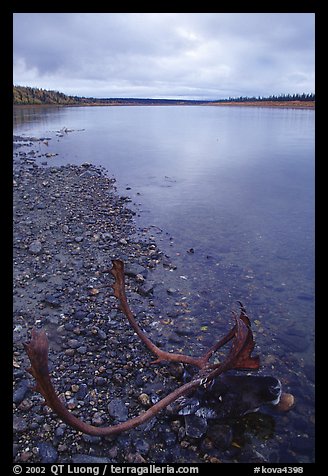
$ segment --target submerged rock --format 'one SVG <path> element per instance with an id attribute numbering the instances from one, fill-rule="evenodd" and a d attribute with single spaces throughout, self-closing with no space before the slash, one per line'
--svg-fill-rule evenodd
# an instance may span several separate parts
<path id="1" fill-rule="evenodd" d="M 190 437 L 198 439 L 202 437 L 206 432 L 207 428 L 207 420 L 204 418 L 200 417 L 191 414 L 184 417 L 185 421 L 185 427 L 186 435 Z"/>

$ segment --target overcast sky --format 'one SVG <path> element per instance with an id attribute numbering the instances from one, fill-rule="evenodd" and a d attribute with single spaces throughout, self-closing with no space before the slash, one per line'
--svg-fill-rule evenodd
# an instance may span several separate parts
<path id="1" fill-rule="evenodd" d="M 72 95 L 100 97 L 110 97 L 212 99 L 241 96 L 262 96 L 284 93 L 314 93 L 314 13 L 92 13 L 14 13 L 14 84 L 56 90 Z"/>

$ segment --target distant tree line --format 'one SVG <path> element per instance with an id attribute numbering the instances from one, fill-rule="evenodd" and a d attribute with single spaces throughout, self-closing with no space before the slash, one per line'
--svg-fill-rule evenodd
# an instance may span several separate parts
<path id="1" fill-rule="evenodd" d="M 79 105 L 96 104 L 121 105 L 128 104 L 159 105 L 172 104 L 176 105 L 193 104 L 205 104 L 231 102 L 249 102 L 272 101 L 315 101 L 315 96 L 313 93 L 309 94 L 287 94 L 273 95 L 266 97 L 258 96 L 248 97 L 250 96 L 230 97 L 227 99 L 221 99 L 213 101 L 195 100 L 152 99 L 120 98 L 90 98 L 75 96 L 69 96 L 57 91 L 47 90 L 40 88 L 25 87 L 21 86 L 13 86 L 13 101 L 14 105 L 38 105 L 42 104 L 59 105 Z"/>
<path id="2" fill-rule="evenodd" d="M 66 95 L 60 92 L 51 90 L 46 90 L 41 88 L 37 88 L 18 86 L 13 86 L 13 103 L 16 105 L 41 104 L 53 104 L 64 105 L 75 104 L 79 103 L 82 98 L 71 96 Z"/>
<path id="3" fill-rule="evenodd" d="M 272 95 L 264 97 L 264 96 L 257 96 L 248 97 L 250 96 L 230 97 L 227 99 L 218 100 L 217 102 L 246 102 L 269 101 L 315 101 L 315 94 L 313 93 L 306 94 L 305 92 L 301 94 L 288 94 Z"/>

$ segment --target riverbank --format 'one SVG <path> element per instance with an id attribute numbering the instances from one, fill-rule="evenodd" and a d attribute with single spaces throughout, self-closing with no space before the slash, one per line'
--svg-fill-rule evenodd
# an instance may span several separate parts
<path id="1" fill-rule="evenodd" d="M 150 270 L 160 262 L 161 254 L 154 242 L 137 236 L 133 223 L 134 212 L 128 208 L 129 199 L 116 194 L 113 180 L 91 165 L 40 168 L 29 158 L 14 170 L 14 311 L 13 315 L 14 337 L 14 461 L 19 462 L 138 462 L 157 461 L 156 455 L 170 440 L 175 442 L 177 437 L 167 422 L 157 423 L 158 441 L 154 446 L 150 428 L 156 423 L 156 418 L 151 422 L 148 429 L 136 430 L 111 441 L 80 434 L 63 424 L 48 408 L 42 406 L 42 397 L 31 389 L 34 381 L 25 370 L 30 366 L 22 345 L 29 340 L 32 327 L 45 329 L 49 339 L 50 366 L 56 388 L 70 410 L 86 421 L 98 425 L 110 424 L 140 413 L 145 408 L 140 395 L 146 391 L 146 387 L 157 385 L 158 394 L 162 395 L 161 381 L 166 378 L 165 393 L 175 385 L 175 378 L 167 375 L 167 369 L 150 366 L 151 357 L 137 338 L 120 312 L 110 287 L 111 279 L 104 270 L 110 268 L 113 257 L 123 259 L 128 269 L 128 296 L 143 328 L 147 330 L 151 322 L 152 312 L 151 299 L 145 297 L 145 288 Z M 172 450 L 177 461 L 183 457 Z"/>
<path id="2" fill-rule="evenodd" d="M 225 448 L 231 439 L 231 429 L 220 435 L 219 448 L 212 442 L 205 445 L 196 427 L 189 426 L 187 435 L 182 417 L 172 418 L 164 412 L 143 426 L 122 434 L 115 438 L 101 438 L 82 434 L 67 426 L 48 408 L 42 405 L 43 397 L 32 389 L 35 383 L 27 371 L 29 363 L 23 344 L 28 341 L 33 327 L 45 329 L 49 339 L 49 365 L 55 388 L 69 409 L 80 418 L 96 426 L 111 425 L 141 413 L 157 399 L 161 398 L 181 384 L 181 365 L 150 365 L 153 358 L 136 336 L 118 307 L 110 285 L 112 281 L 108 273 L 103 272 L 110 267 L 112 258 L 122 258 L 126 265 L 128 299 L 141 327 L 151 336 L 154 322 L 160 310 L 153 309 L 151 271 L 161 263 L 163 257 L 154 240 L 135 229 L 133 218 L 135 212 L 129 208 L 130 199 L 116 194 L 115 180 L 110 178 L 100 169 L 89 164 L 78 166 L 40 167 L 35 164 L 32 156 L 22 155 L 14 164 L 14 276 L 13 345 L 14 461 L 33 463 L 94 463 L 99 462 L 122 463 L 183 463 L 220 462 L 223 456 L 231 460 L 232 455 L 230 451 L 224 456 Z"/>
<path id="3" fill-rule="evenodd" d="M 253 101 L 255 102 L 249 101 L 238 102 L 230 101 L 232 102 L 227 102 L 221 103 L 221 102 L 210 104 L 216 106 L 222 106 L 257 107 L 282 108 L 305 109 L 315 109 L 315 101 Z"/>
<path id="4" fill-rule="evenodd" d="M 52 107 L 56 108 L 61 107 L 118 107 L 127 106 L 131 107 L 142 106 L 150 107 L 159 106 L 211 106 L 209 107 L 217 106 L 260 107 L 304 109 L 315 109 L 315 101 L 234 101 L 215 102 L 209 101 L 188 101 L 170 100 L 154 102 L 149 101 L 149 102 L 135 100 L 132 102 L 125 100 L 120 102 L 115 100 L 102 103 L 92 102 L 65 104 L 14 104 L 14 108 L 27 108 L 34 107 L 41 108 Z"/>
<path id="5" fill-rule="evenodd" d="M 271 447 L 259 452 L 257 446 L 245 441 L 242 445 L 233 445 L 235 430 L 227 424 L 213 421 L 208 423 L 207 434 L 191 421 L 185 426 L 184 417 L 163 412 L 145 424 L 113 438 L 103 438 L 82 434 L 63 423 L 43 402 L 41 395 L 33 390 L 35 382 L 27 371 L 30 365 L 23 344 L 29 340 L 33 327 L 46 330 L 49 341 L 49 365 L 55 388 L 69 410 L 81 419 L 96 426 L 108 426 L 137 415 L 181 384 L 182 368 L 180 364 L 150 365 L 153 358 L 138 339 L 119 309 L 111 288 L 112 280 L 107 272 L 113 258 L 123 259 L 126 265 L 127 297 L 141 327 L 154 339 L 156 344 L 165 347 L 167 343 L 156 340 L 154 328 L 164 310 L 155 308 L 152 298 L 153 289 L 152 272 L 159 265 L 171 268 L 152 236 L 135 228 L 133 210 L 129 208 L 130 198 L 117 195 L 114 179 L 107 176 L 103 170 L 90 164 L 49 167 L 37 167 L 32 155 L 25 154 L 15 160 L 13 183 L 14 222 L 13 347 L 14 461 L 33 463 L 140 463 L 265 462 Z M 238 427 L 236 439 L 240 440 L 240 427 L 247 431 L 248 421 Z M 168 293 L 176 293 L 171 288 Z"/>

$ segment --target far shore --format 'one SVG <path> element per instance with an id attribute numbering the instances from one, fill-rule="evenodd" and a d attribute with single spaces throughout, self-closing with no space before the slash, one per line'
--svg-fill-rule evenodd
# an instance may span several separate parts
<path id="1" fill-rule="evenodd" d="M 215 106 L 239 106 L 260 107 L 268 107 L 291 108 L 315 109 L 315 101 L 268 101 L 240 102 L 236 102 L 232 101 L 230 102 L 226 102 L 222 103 L 222 102 L 208 104 Z"/>
<path id="2" fill-rule="evenodd" d="M 167 103 L 150 103 L 146 104 L 143 102 L 122 102 L 110 101 L 106 103 L 94 103 L 58 104 L 14 104 L 13 106 L 18 108 L 37 107 L 72 107 L 109 106 L 113 107 L 132 106 L 207 106 L 215 107 L 219 106 L 250 107 L 292 108 L 303 109 L 315 109 L 315 101 L 242 101 L 212 102 L 208 101 L 202 102 L 187 102 L 178 100 L 177 102 Z"/>

